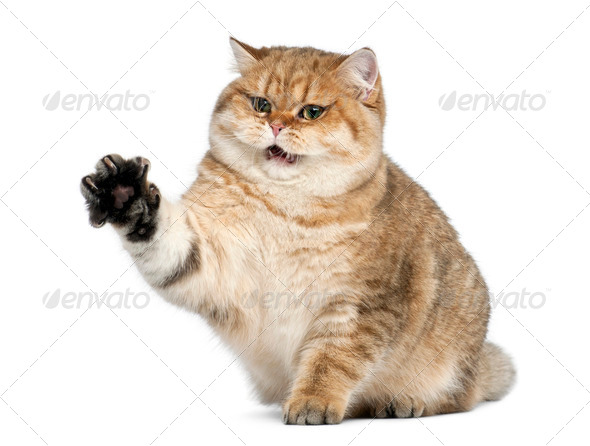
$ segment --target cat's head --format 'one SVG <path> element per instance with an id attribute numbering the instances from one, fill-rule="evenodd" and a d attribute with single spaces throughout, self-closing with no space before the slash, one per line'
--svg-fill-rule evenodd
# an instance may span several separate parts
<path id="1" fill-rule="evenodd" d="M 213 115 L 210 132 L 211 150 L 214 156 L 233 169 L 253 180 L 278 184 L 306 183 L 317 195 L 333 195 L 360 184 L 374 171 L 382 155 L 382 129 L 385 117 L 384 104 L 376 57 L 370 49 L 362 49 L 346 56 L 310 48 L 273 47 L 257 49 L 231 38 L 231 45 L 240 77 L 228 85 L 219 97 Z"/>

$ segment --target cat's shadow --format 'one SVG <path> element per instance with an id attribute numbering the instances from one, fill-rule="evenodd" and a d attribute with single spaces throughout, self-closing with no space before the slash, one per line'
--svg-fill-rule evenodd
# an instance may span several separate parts
<path id="1" fill-rule="evenodd" d="M 282 422 L 282 412 L 280 407 L 266 406 L 260 406 L 253 410 L 247 412 L 246 418 L 250 419 L 253 421 L 257 420 L 259 421 L 261 420 L 273 422 Z"/>

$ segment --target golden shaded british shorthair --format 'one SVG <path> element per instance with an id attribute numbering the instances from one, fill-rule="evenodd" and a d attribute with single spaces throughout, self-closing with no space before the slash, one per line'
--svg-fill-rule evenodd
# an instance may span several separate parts
<path id="1" fill-rule="evenodd" d="M 415 417 L 469 410 L 481 401 L 499 399 L 508 392 L 516 375 L 510 359 L 499 348 L 485 340 L 490 309 L 488 291 L 481 274 L 446 217 L 429 195 L 384 154 L 382 145 L 385 105 L 376 55 L 366 48 L 346 56 L 310 48 L 272 47 L 258 49 L 230 39 L 239 76 L 221 92 L 210 123 L 210 148 L 198 168 L 198 177 L 179 201 L 168 201 L 146 177 L 151 164 L 144 158 L 125 159 L 115 154 L 104 156 L 80 184 L 94 227 L 109 223 L 115 228 L 146 281 L 168 301 L 201 315 L 242 360 L 263 403 L 282 403 L 285 424 L 335 424 L 347 417 Z"/>

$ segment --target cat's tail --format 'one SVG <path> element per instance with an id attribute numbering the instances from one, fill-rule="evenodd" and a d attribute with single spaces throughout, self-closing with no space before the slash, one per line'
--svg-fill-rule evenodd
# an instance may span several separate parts
<path id="1" fill-rule="evenodd" d="M 511 358 L 496 345 L 486 341 L 483 346 L 479 374 L 479 385 L 483 395 L 483 399 L 488 401 L 499 400 L 509 392 L 515 381 L 516 371 Z"/>

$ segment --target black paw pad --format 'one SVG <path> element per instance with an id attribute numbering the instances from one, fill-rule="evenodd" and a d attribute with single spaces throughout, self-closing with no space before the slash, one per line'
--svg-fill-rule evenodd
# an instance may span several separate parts
<path id="1" fill-rule="evenodd" d="M 129 226 L 131 231 L 139 237 L 148 237 L 155 232 L 156 213 L 161 199 L 159 192 L 156 186 L 147 182 L 147 174 L 150 168 L 150 161 L 142 157 L 126 159 L 116 154 L 111 154 L 104 157 L 97 163 L 95 172 L 84 177 L 81 182 L 81 191 L 86 200 L 91 225 L 95 227 L 102 227 L 107 221 L 118 225 Z"/>

